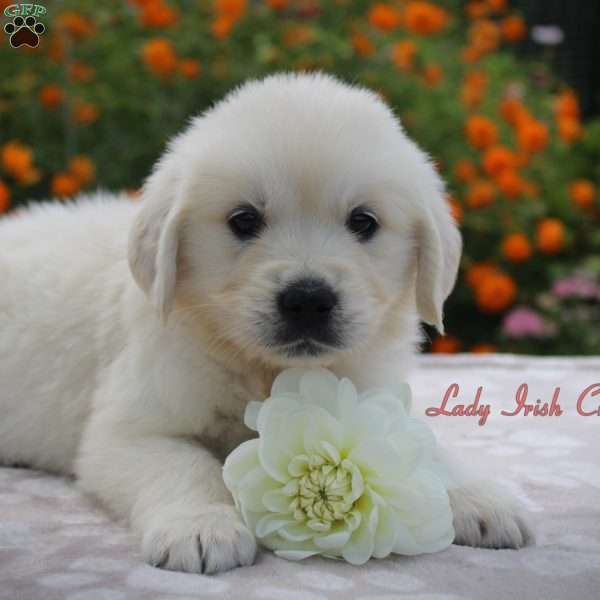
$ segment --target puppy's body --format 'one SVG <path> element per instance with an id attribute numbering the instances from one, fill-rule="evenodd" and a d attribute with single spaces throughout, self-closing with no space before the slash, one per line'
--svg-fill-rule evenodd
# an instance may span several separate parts
<path id="1" fill-rule="evenodd" d="M 0 297 L 0 415 L 0 455 L 3 462 L 24 462 L 35 467 L 73 474 L 74 461 L 82 431 L 91 409 L 93 398 L 103 373 L 111 360 L 125 346 L 124 311 L 125 294 L 138 295 L 130 284 L 126 254 L 128 230 L 137 207 L 123 198 L 99 197 L 75 204 L 41 204 L 24 213 L 0 220 L 0 278 L 2 290 Z"/>
<path id="2" fill-rule="evenodd" d="M 256 542 L 237 517 L 221 478 L 221 459 L 249 435 L 241 420 L 247 401 L 266 397 L 274 376 L 286 366 L 319 364 L 353 379 L 360 387 L 403 380 L 410 365 L 418 330 L 418 315 L 441 328 L 441 307 L 453 284 L 461 245 L 443 198 L 443 187 L 423 154 L 402 134 L 389 110 L 369 92 L 344 86 L 326 77 L 274 77 L 242 88 L 176 138 L 146 184 L 142 204 L 97 196 L 70 206 L 45 205 L 0 223 L 0 277 L 4 288 L 0 301 L 0 459 L 76 475 L 82 488 L 100 498 L 115 514 L 128 519 L 141 538 L 145 559 L 168 568 L 212 572 L 252 562 Z M 509 501 L 459 490 L 454 496 L 458 542 L 496 546 L 520 546 L 529 535 Z M 377 232 L 368 238 L 359 230 L 376 213 Z M 257 230 L 247 235 L 248 223 Z"/>

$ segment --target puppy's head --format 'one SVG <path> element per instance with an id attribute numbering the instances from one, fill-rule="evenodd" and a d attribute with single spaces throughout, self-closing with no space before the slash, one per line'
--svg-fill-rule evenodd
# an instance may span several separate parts
<path id="1" fill-rule="evenodd" d="M 224 346 L 276 366 L 332 362 L 337 356 L 367 345 L 392 326 L 395 312 L 419 313 L 422 319 L 442 330 L 442 305 L 453 287 L 460 254 L 460 238 L 445 202 L 443 185 L 426 155 L 407 138 L 388 107 L 374 94 L 321 75 L 284 75 L 246 84 L 202 116 L 172 142 L 145 185 L 142 206 L 130 237 L 129 261 L 133 275 L 165 319 L 173 308 L 201 322 L 215 349 Z"/>

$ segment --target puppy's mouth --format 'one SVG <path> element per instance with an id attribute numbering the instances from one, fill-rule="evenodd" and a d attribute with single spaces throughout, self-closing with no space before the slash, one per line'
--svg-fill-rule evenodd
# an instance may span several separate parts
<path id="1" fill-rule="evenodd" d="M 315 357 L 341 349 L 338 346 L 334 346 L 320 342 L 314 339 L 308 338 L 302 338 L 290 343 L 275 346 L 275 350 L 289 358 Z"/>

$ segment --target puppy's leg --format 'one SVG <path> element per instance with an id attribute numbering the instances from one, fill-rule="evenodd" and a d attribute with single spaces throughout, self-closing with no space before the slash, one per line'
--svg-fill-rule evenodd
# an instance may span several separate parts
<path id="1" fill-rule="evenodd" d="M 518 548 L 535 543 L 534 535 L 527 522 L 524 510 L 510 494 L 489 480 L 480 479 L 474 474 L 469 474 L 467 470 L 461 471 L 446 458 L 444 461 L 449 477 L 448 485 L 450 501 L 454 519 L 455 538 L 454 543 L 458 545 L 492 548 Z"/>
<path id="2" fill-rule="evenodd" d="M 230 496 L 223 483 L 220 462 L 203 447 L 185 439 L 135 433 L 127 430 L 127 426 L 91 423 L 83 443 L 77 467 L 77 472 L 81 486 L 86 492 L 94 494 L 119 515 L 128 518 L 134 530 L 142 539 L 142 554 L 147 563 L 169 569 L 192 572 L 213 573 L 252 563 L 256 552 L 256 540 L 237 515 Z"/>

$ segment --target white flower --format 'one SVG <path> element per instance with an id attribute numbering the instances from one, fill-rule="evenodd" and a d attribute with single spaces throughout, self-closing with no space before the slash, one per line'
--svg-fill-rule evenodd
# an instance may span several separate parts
<path id="1" fill-rule="evenodd" d="M 564 38 L 564 32 L 558 25 L 537 25 L 532 27 L 531 32 L 531 36 L 534 41 L 541 45 L 555 46 L 561 44 Z"/>
<path id="2" fill-rule="evenodd" d="M 375 389 L 359 395 L 349 379 L 339 380 L 326 369 L 288 369 L 275 378 L 270 397 L 263 403 L 251 402 L 246 410 L 245 423 L 260 436 L 244 443 L 229 455 L 224 466 L 224 479 L 246 523 L 262 544 L 282 557 L 297 560 L 316 554 L 343 558 L 353 564 L 363 564 L 371 557 L 382 558 L 392 553 L 409 555 L 439 551 L 449 546 L 453 540 L 452 514 L 441 468 L 431 456 L 436 439 L 424 423 L 408 416 L 411 389 L 406 384 L 397 390 Z"/>

